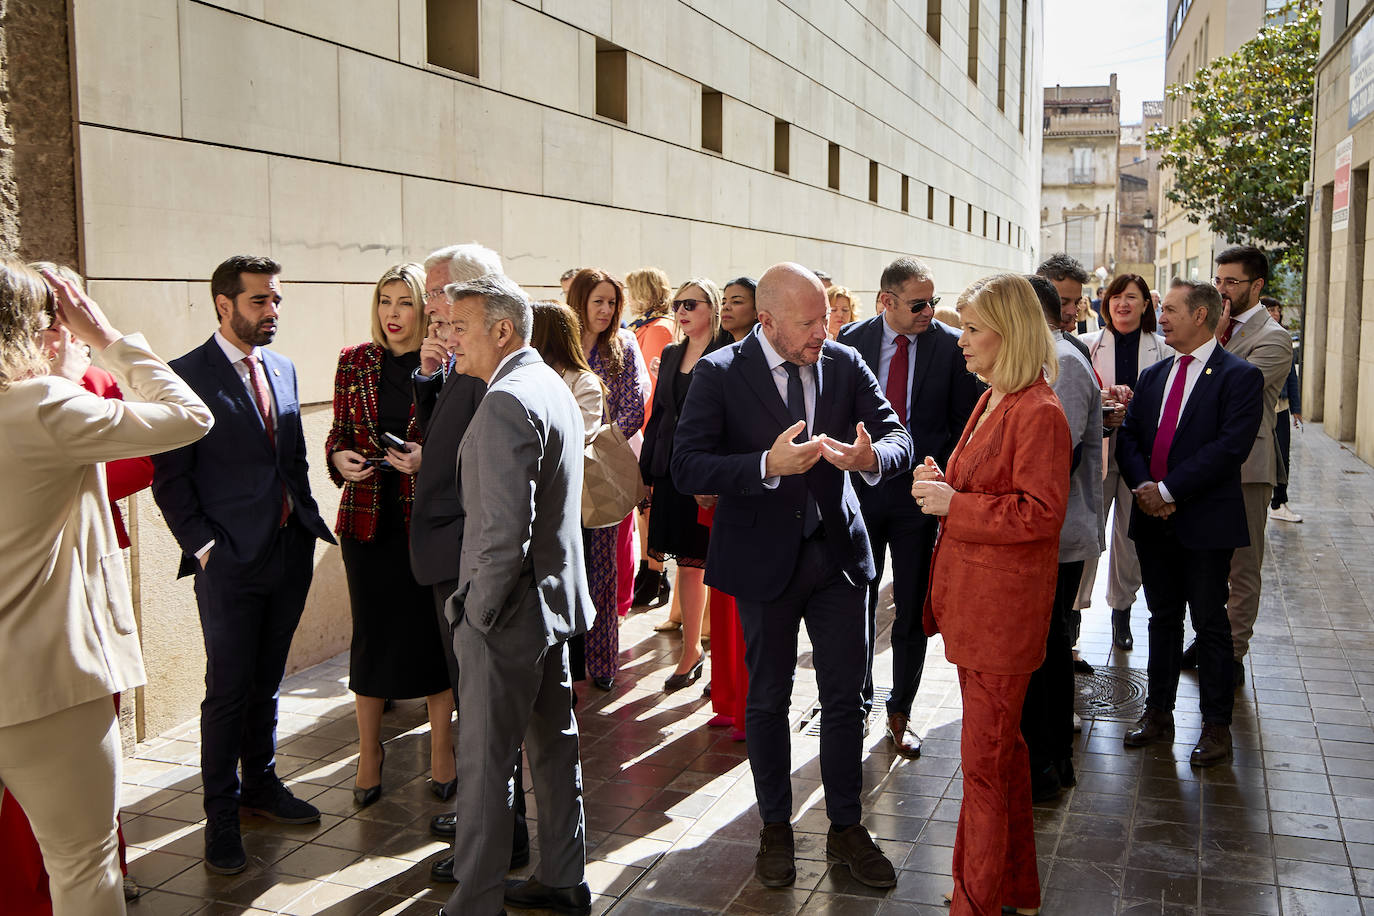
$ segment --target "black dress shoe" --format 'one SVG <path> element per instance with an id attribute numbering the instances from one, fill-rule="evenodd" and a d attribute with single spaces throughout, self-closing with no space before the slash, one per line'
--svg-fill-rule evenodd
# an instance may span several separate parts
<path id="1" fill-rule="evenodd" d="M 1092 675 L 1096 672 L 1093 666 L 1081 658 L 1073 658 L 1073 671 L 1078 674 Z"/>
<path id="2" fill-rule="evenodd" d="M 1128 747 L 1142 747 L 1159 742 L 1172 742 L 1175 733 L 1173 713 L 1148 707 L 1135 727 L 1125 733 L 1122 743 Z"/>
<path id="3" fill-rule="evenodd" d="M 448 839 L 454 837 L 456 833 L 456 825 L 457 817 L 456 813 L 446 813 L 432 817 L 429 824 L 430 833 L 436 836 Z"/>
<path id="4" fill-rule="evenodd" d="M 365 788 L 355 785 L 353 789 L 354 803 L 360 807 L 366 807 L 376 802 L 382 794 L 382 788 L 380 780 L 377 785 Z M 380 741 L 378 744 L 381 755 L 381 761 L 379 765 L 379 778 L 385 761 L 385 746 Z"/>
<path id="5" fill-rule="evenodd" d="M 756 856 L 756 876 L 765 887 L 782 887 L 792 885 L 795 881 L 795 846 L 792 828 L 788 822 L 765 824 L 760 833 L 760 841 L 759 850 Z"/>
<path id="6" fill-rule="evenodd" d="M 246 866 L 246 856 L 242 843 L 238 812 L 230 812 L 213 815 L 209 818 L 205 830 L 205 865 L 208 870 L 221 875 L 231 875 L 241 873 Z"/>
<path id="7" fill-rule="evenodd" d="M 258 815 L 279 823 L 292 824 L 306 824 L 320 822 L 320 812 L 316 807 L 305 801 L 297 798 L 278 780 L 275 784 L 250 791 L 243 792 L 240 803 L 241 812 Z"/>
<path id="8" fill-rule="evenodd" d="M 1052 801 L 1058 798 L 1062 791 L 1062 784 L 1060 780 L 1058 767 L 1053 763 L 1037 768 L 1033 767 L 1031 773 L 1031 798 L 1033 803 L 1039 803 Z"/>
<path id="9" fill-rule="evenodd" d="M 702 657 L 685 673 L 671 675 L 665 682 L 664 691 L 670 693 L 685 688 L 700 678 L 703 672 L 705 656 L 703 652 Z"/>
<path id="10" fill-rule="evenodd" d="M 827 835 L 826 844 L 827 856 L 848 866 L 852 877 L 860 883 L 877 888 L 890 888 L 896 885 L 895 868 L 873 841 L 866 829 L 859 823 L 841 830 L 832 825 Z"/>
<path id="11" fill-rule="evenodd" d="M 610 691 L 614 686 L 614 677 L 591 678 L 592 685 L 603 691 Z"/>
<path id="12" fill-rule="evenodd" d="M 430 870 L 431 880 L 438 883 L 457 883 L 454 874 L 454 856 L 450 854 L 432 864 Z"/>
<path id="13" fill-rule="evenodd" d="M 909 716 L 901 714 L 892 714 L 887 717 L 886 735 L 891 741 L 896 752 L 901 756 L 908 759 L 916 759 L 920 757 L 921 747 L 921 738 L 909 728 Z"/>
<path id="14" fill-rule="evenodd" d="M 1234 661 L 1233 666 L 1233 686 L 1235 690 L 1239 690 L 1245 685 L 1245 669 L 1243 661 Z"/>
<path id="15" fill-rule="evenodd" d="M 585 881 L 575 886 L 558 888 L 544 886 L 534 878 L 524 879 L 506 879 L 504 900 L 508 906 L 524 909 L 546 909 L 565 916 L 588 916 L 591 911 L 591 893 L 588 885 Z"/>
<path id="16" fill-rule="evenodd" d="M 1133 637 L 1130 624 L 1130 608 L 1124 609 L 1112 609 L 1113 642 L 1116 647 L 1124 651 L 1130 651 L 1133 647 Z"/>
<path id="17" fill-rule="evenodd" d="M 1198 651 L 1195 639 L 1183 651 L 1181 658 L 1180 666 L 1182 670 L 1196 670 L 1198 663 Z"/>
<path id="18" fill-rule="evenodd" d="M 1076 776 L 1073 764 L 1071 758 L 1066 758 L 1059 761 L 1055 764 L 1058 772 L 1060 785 L 1065 789 L 1076 786 Z"/>
<path id="19" fill-rule="evenodd" d="M 1229 761 L 1232 756 L 1232 744 L 1229 726 L 1225 725 L 1204 723 L 1199 741 L 1190 754 L 1190 765 L 1198 767 L 1206 767 Z"/>
<path id="20" fill-rule="evenodd" d="M 664 573 L 660 570 L 651 570 L 645 566 L 637 576 L 633 590 L 632 603 L 634 607 L 646 607 L 652 605 L 659 598 L 661 586 L 664 580 Z"/>

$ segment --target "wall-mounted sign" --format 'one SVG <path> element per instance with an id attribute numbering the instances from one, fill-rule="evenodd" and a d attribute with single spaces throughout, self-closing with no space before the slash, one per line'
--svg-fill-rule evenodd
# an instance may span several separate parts
<path id="1" fill-rule="evenodd" d="M 1361 27 L 1354 37 L 1350 45 L 1348 129 L 1353 129 L 1358 122 L 1374 111 L 1374 17 L 1370 17 Z"/>
<path id="2" fill-rule="evenodd" d="M 1337 144 L 1334 183 L 1332 222 L 1332 232 L 1346 229 L 1349 221 L 1349 211 L 1353 138 L 1348 136 Z"/>

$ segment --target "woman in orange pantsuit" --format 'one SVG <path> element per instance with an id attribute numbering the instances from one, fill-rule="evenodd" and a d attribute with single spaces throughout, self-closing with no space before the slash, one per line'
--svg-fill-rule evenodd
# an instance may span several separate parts
<path id="1" fill-rule="evenodd" d="M 1007 905 L 1022 914 L 1038 914 L 1040 894 L 1033 829 L 1027 748 L 1020 731 L 1021 710 L 1030 678 L 1043 659 L 1056 582 L 1059 533 L 1066 514 L 1071 459 L 1070 433 L 1063 411 L 1046 378 L 1058 374 L 1055 348 L 1032 287 L 1020 276 L 1003 274 L 976 282 L 960 296 L 961 346 L 968 368 L 991 385 L 973 412 L 943 474 L 930 457 L 915 472 L 912 494 L 926 514 L 942 516 L 924 614 L 926 634 L 943 633 L 946 658 L 957 666 L 963 705 L 961 748 L 964 789 L 953 859 L 954 890 L 950 896 L 952 916 L 995 916 Z"/>

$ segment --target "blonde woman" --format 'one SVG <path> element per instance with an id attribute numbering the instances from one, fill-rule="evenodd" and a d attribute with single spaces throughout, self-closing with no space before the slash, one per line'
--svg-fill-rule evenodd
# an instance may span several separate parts
<path id="1" fill-rule="evenodd" d="M 857 319 L 859 307 L 859 299 L 847 287 L 837 285 L 829 287 L 826 291 L 829 310 L 828 315 L 827 338 L 831 340 L 835 340 L 843 326 Z"/>

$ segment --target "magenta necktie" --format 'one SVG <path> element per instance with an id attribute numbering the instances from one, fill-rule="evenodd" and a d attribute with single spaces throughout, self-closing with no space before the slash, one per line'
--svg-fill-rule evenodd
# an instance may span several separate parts
<path id="1" fill-rule="evenodd" d="M 1168 455 L 1177 429 L 1186 381 L 1187 365 L 1195 359 L 1190 355 L 1181 355 L 1179 359 L 1177 372 L 1173 383 L 1168 393 L 1160 423 L 1152 448 L 1150 463 L 1150 471 L 1154 482 L 1162 481 L 1168 472 Z"/>
<path id="2" fill-rule="evenodd" d="M 907 391 L 909 368 L 908 348 L 911 341 L 904 335 L 898 334 L 895 339 L 896 349 L 890 361 L 886 392 L 888 400 L 903 425 L 907 425 Z"/>

